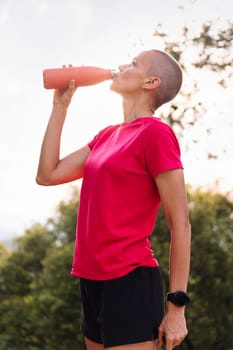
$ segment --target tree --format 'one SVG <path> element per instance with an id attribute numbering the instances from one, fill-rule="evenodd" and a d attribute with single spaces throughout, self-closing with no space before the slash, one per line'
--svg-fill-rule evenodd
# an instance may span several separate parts
<path id="1" fill-rule="evenodd" d="M 25 231 L 25 235 L 15 240 L 15 249 L 13 253 L 9 254 L 8 259 L 5 259 L 1 272 L 1 277 L 0 292 L 3 297 L 6 289 L 8 295 L 26 295 L 30 290 L 30 285 L 33 279 L 37 277 L 42 268 L 42 261 L 52 243 L 52 238 L 46 228 L 39 224 L 38 224 Z"/>
<path id="2" fill-rule="evenodd" d="M 70 188 L 70 197 L 68 201 L 63 200 L 58 204 L 57 211 L 56 215 L 52 218 L 48 219 L 47 226 L 51 228 L 55 239 L 58 244 L 62 244 L 67 242 L 74 243 L 76 225 L 77 217 L 77 211 L 79 203 L 79 189 L 74 186 Z"/>
<path id="3" fill-rule="evenodd" d="M 77 187 L 71 187 L 70 198 L 66 201 L 62 201 L 58 204 L 56 217 L 48 219 L 47 224 L 54 238 L 54 245 L 42 262 L 43 268 L 39 279 L 35 279 L 32 285 L 32 292 L 34 304 L 38 306 L 33 311 L 33 318 L 37 326 L 34 332 L 38 341 L 38 346 L 42 346 L 48 350 L 57 349 L 62 350 L 71 349 L 69 350 L 84 349 L 83 337 L 80 332 L 80 321 L 81 315 L 79 279 L 75 278 L 70 275 L 74 246 L 77 212 L 79 200 L 79 191 Z"/>
<path id="4" fill-rule="evenodd" d="M 190 327 L 193 327 L 193 331 L 192 338 L 197 347 L 204 343 L 210 344 L 210 348 L 215 348 L 220 350 L 227 349 L 232 349 L 233 336 L 231 330 L 233 325 L 232 321 L 233 313 L 232 297 L 233 289 L 232 281 L 233 277 L 233 272 L 231 268 L 233 261 L 232 253 L 233 245 L 233 220 L 232 216 L 233 210 L 233 203 L 222 195 L 209 192 L 203 193 L 199 190 L 195 194 L 190 196 L 191 215 L 190 215 L 193 227 L 192 262 L 190 285 L 193 293 L 194 307 L 190 309 Z M 204 327 L 206 331 L 202 333 L 202 339 L 200 339 L 199 330 Z"/>
<path id="5" fill-rule="evenodd" d="M 37 340 L 36 345 L 40 348 L 44 348 L 50 350 L 55 349 L 64 350 L 68 349 L 73 350 L 80 349 L 84 349 L 83 337 L 80 332 L 80 314 L 81 310 L 80 303 L 79 279 L 72 277 L 70 273 L 72 262 L 73 244 L 66 243 L 58 247 L 53 248 L 43 262 L 44 268 L 39 279 L 35 280 L 32 287 L 33 304 L 37 306 L 33 308 L 33 317 L 35 328 L 34 333 Z"/>
<path id="6" fill-rule="evenodd" d="M 5 245 L 0 243 L 0 266 L 2 262 L 3 263 L 8 256 L 9 254 L 9 252 L 5 246 Z"/>
<path id="7" fill-rule="evenodd" d="M 27 230 L 24 235 L 16 240 L 14 251 L 5 258 L 0 266 L 0 293 L 1 299 L 0 314 L 0 350 L 38 350 L 42 348 L 49 350 L 84 349 L 83 337 L 79 331 L 80 317 L 80 303 L 79 280 L 70 275 L 72 260 L 78 197 L 78 191 L 75 187 L 69 201 L 62 201 L 58 206 L 56 218 L 50 218 L 45 226 L 38 224 Z"/>
<path id="8" fill-rule="evenodd" d="M 33 226 L 25 232 L 25 235 L 17 239 L 15 243 L 15 249 L 1 265 L 0 274 L 0 294 L 1 302 L 0 311 L 1 315 L 0 320 L 0 349 L 22 350 L 26 348 L 30 350 L 35 350 L 30 346 L 33 337 L 31 317 L 31 309 L 33 306 L 31 292 L 31 285 L 34 280 L 39 278 L 39 275 L 42 269 L 42 262 L 52 244 L 53 240 L 48 231 L 44 226 L 38 224 Z"/>

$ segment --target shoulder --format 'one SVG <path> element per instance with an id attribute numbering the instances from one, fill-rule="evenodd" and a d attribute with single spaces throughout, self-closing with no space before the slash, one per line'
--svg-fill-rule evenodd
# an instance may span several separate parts
<path id="1" fill-rule="evenodd" d="M 178 143 L 178 141 L 174 131 L 173 130 L 170 125 L 165 122 L 159 118 L 154 117 L 149 120 L 145 124 L 145 135 L 146 139 L 150 140 L 151 139 L 157 140 L 159 142 L 165 143 L 169 141 L 170 140 L 176 143 Z"/>
<path id="2" fill-rule="evenodd" d="M 161 119 L 156 117 L 152 117 L 154 118 L 150 118 L 146 124 L 145 122 L 145 125 L 148 130 L 155 131 L 162 131 L 173 132 L 173 131 L 170 125 Z"/>

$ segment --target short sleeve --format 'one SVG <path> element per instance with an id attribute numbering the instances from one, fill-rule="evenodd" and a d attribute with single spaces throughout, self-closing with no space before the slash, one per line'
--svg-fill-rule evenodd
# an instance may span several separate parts
<path id="1" fill-rule="evenodd" d="M 170 170 L 174 169 L 183 168 L 180 155 L 180 149 L 178 141 L 175 134 L 170 126 L 161 121 L 156 121 L 147 128 L 145 134 L 145 159 L 146 165 L 149 171 L 153 177 L 156 177 L 159 173 Z"/>
<path id="2" fill-rule="evenodd" d="M 91 141 L 87 143 L 88 147 L 92 150 L 95 145 L 101 140 L 109 135 L 114 131 L 117 126 L 109 126 L 103 129 L 97 134 L 94 137 Z"/>
<path id="3" fill-rule="evenodd" d="M 92 140 L 87 143 L 89 144 L 87 144 L 90 149 L 92 150 L 94 146 L 98 140 L 101 136 L 101 130 L 97 135 L 96 134 Z"/>

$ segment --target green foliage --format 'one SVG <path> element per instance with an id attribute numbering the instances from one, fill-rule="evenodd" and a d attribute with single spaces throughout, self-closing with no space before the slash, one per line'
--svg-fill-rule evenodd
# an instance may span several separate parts
<path id="1" fill-rule="evenodd" d="M 216 72 L 220 72 L 228 68 L 232 68 L 232 52 L 231 52 L 233 41 L 233 23 L 229 22 L 225 24 L 220 24 L 218 20 L 214 24 L 212 20 L 202 25 L 198 33 L 192 32 L 189 28 L 185 26 L 182 28 L 181 39 L 175 42 L 169 38 L 169 37 L 163 30 L 162 25 L 158 25 L 153 34 L 162 38 L 165 44 L 166 49 L 181 65 L 184 70 L 187 71 L 186 52 L 186 48 L 193 48 L 192 54 L 193 58 L 189 57 L 194 67 L 207 69 Z M 228 77 L 233 75 L 231 74 L 226 76 Z"/>
<path id="2" fill-rule="evenodd" d="M 215 27 L 211 21 L 207 23 L 203 24 L 201 33 L 193 39 L 193 43 L 201 49 L 201 52 L 198 60 L 194 63 L 195 67 L 204 68 L 210 69 L 218 72 L 222 70 L 232 66 L 232 61 L 231 54 L 229 54 L 230 49 L 231 50 L 233 42 L 233 23 L 228 23 L 225 27 L 220 29 L 216 33 Z M 185 31 L 188 32 L 188 30 Z"/>
<path id="3" fill-rule="evenodd" d="M 73 241 L 71 244 L 68 239 L 60 240 L 60 227 L 64 233 L 64 223 L 68 226 L 72 227 L 74 212 L 76 217 L 77 207 L 72 205 L 77 198 L 74 191 L 73 196 L 67 204 L 61 202 L 59 206 L 56 220 L 48 220 L 47 226 L 36 225 L 26 231 L 24 236 L 17 239 L 14 250 L 0 263 L 0 350 L 33 350 L 44 349 L 49 350 L 84 349 L 83 337 L 79 332 L 80 314 L 80 296 L 78 279 L 70 275 L 73 251 Z M 61 237 L 68 236 L 69 232 Z"/>
<path id="4" fill-rule="evenodd" d="M 6 246 L 0 243 L 0 267 L 1 265 L 7 258 L 9 254 L 9 253 L 6 247 L 4 247 Z"/>
<path id="5" fill-rule="evenodd" d="M 32 293 L 34 297 L 34 302 L 37 306 L 34 310 L 33 315 L 33 319 L 37 321 L 34 333 L 39 340 L 38 345 L 43 344 L 43 348 L 50 349 L 82 349 L 83 345 L 83 338 L 80 333 L 79 329 L 80 315 L 80 305 L 79 280 L 70 275 L 73 249 L 73 243 L 66 243 L 59 247 L 53 247 L 43 262 L 44 267 L 39 279 L 35 280 L 32 286 Z"/>
<path id="6" fill-rule="evenodd" d="M 233 306 L 232 302 L 233 288 L 232 282 L 233 278 L 233 272 L 231 266 L 233 266 L 233 259 L 232 255 L 233 245 L 233 220 L 232 216 L 233 210 L 233 203 L 221 195 L 208 192 L 204 193 L 198 191 L 190 199 L 190 204 L 192 208 L 190 215 L 193 229 L 192 257 L 191 286 L 195 301 L 194 308 L 190 309 L 191 328 L 193 324 L 193 337 L 197 346 L 201 346 L 198 334 L 198 330 L 205 325 L 206 333 L 205 332 L 206 341 L 211 341 L 211 347 L 221 350 L 224 349 L 232 349 L 233 334 L 231 333 L 232 328 Z"/>
<path id="7" fill-rule="evenodd" d="M 32 227 L 32 228 L 26 231 L 24 236 L 17 239 L 15 243 L 16 250 L 8 256 L 8 259 L 3 260 L 1 271 L 0 290 L 0 294 L 2 297 L 6 293 L 11 296 L 20 295 L 25 296 L 30 290 L 30 285 L 33 279 L 37 277 L 42 267 L 42 261 L 51 243 L 51 238 L 47 229 L 39 224 Z"/>
<path id="8" fill-rule="evenodd" d="M 73 242 L 75 237 L 75 233 L 77 217 L 77 212 L 79 196 L 79 189 L 76 187 L 71 187 L 71 193 L 69 201 L 61 201 L 57 208 L 57 213 L 56 217 L 49 219 L 47 224 L 51 229 L 53 233 L 54 237 L 58 244 L 62 244 L 66 242 Z"/>

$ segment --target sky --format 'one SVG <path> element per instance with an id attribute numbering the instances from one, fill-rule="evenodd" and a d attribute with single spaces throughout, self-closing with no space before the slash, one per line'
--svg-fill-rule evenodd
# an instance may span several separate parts
<path id="1" fill-rule="evenodd" d="M 195 30 L 208 20 L 232 20 L 233 5 L 231 0 L 164 0 L 119 0 L 115 1 L 107 0 L 0 0 L 0 40 L 1 44 L 0 87 L 1 111 L 0 122 L 0 240 L 11 238 L 22 234 L 36 222 L 45 223 L 48 218 L 54 215 L 58 203 L 69 196 L 71 184 L 61 185 L 53 187 L 44 187 L 36 184 L 35 178 L 42 139 L 51 110 L 53 92 L 43 88 L 42 73 L 43 69 L 62 66 L 64 64 L 97 66 L 107 68 L 116 68 L 119 64 L 129 62 L 140 50 L 154 48 L 163 49 L 162 42 L 153 35 L 157 25 L 162 24 L 165 31 L 178 40 L 180 29 L 185 25 Z M 194 151 L 183 149 L 186 182 L 194 186 L 217 186 L 220 191 L 232 191 L 232 161 L 233 157 L 232 134 L 233 127 L 230 119 L 233 105 L 231 92 L 215 89 L 210 79 L 203 82 L 203 95 L 207 105 L 210 101 L 210 95 L 216 102 L 203 119 L 203 123 L 215 125 L 214 136 L 196 147 Z M 78 89 L 71 104 L 63 132 L 61 156 L 71 152 L 87 143 L 99 130 L 107 125 L 122 122 L 121 99 L 109 90 L 109 81 L 95 86 Z M 207 145 L 215 151 L 224 146 L 228 151 L 217 160 L 208 161 L 203 157 L 197 157 L 197 153 L 203 154 Z M 192 132 L 201 135 L 203 131 L 201 125 Z"/>

